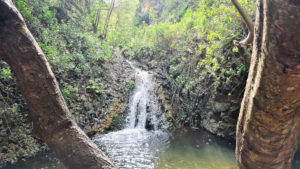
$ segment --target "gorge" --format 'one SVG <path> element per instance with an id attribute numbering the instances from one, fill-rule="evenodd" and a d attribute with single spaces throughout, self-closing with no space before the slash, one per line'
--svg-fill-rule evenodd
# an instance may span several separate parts
<path id="1" fill-rule="evenodd" d="M 102 1 L 86 0 L 70 0 L 66 1 L 48 0 L 0 0 L 0 166 L 15 168 L 36 168 L 63 167 L 52 155 L 52 152 L 66 168 L 76 169 L 157 168 L 198 168 L 281 169 L 298 168 L 298 145 L 300 122 L 298 114 L 300 105 L 299 98 L 299 58 L 299 3 L 294 0 L 287 1 L 277 0 L 264 1 L 236 0 L 213 1 L 209 0 L 109 0 Z"/>

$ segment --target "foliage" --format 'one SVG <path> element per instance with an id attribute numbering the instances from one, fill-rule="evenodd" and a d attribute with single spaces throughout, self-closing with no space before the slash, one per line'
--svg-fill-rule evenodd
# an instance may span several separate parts
<path id="1" fill-rule="evenodd" d="M 135 11 L 127 12 L 128 8 L 132 8 L 133 1 L 128 1 L 124 2 L 124 6 L 119 6 L 117 11 L 122 13 L 114 13 L 109 24 L 109 35 L 107 39 L 101 40 L 97 34 L 94 34 L 91 28 L 98 8 L 104 8 L 108 5 L 103 1 L 91 0 L 91 13 L 87 12 L 83 14 L 78 13 L 74 6 L 70 6 L 69 2 L 73 2 L 77 3 L 80 1 L 66 1 L 46 0 L 42 1 L 32 0 L 14 0 L 15 4 L 23 16 L 30 30 L 41 48 L 45 54 L 59 84 L 62 93 L 67 103 L 69 108 L 79 125 L 84 128 L 89 123 L 94 123 L 94 119 L 98 117 L 102 117 L 109 105 L 105 100 L 108 94 L 104 91 L 103 80 L 107 78 L 105 72 L 105 64 L 114 58 L 114 47 L 119 46 L 119 42 L 122 37 L 122 33 L 128 30 L 129 25 L 123 29 L 117 30 L 122 25 L 126 25 L 127 20 L 123 17 L 128 17 L 134 14 Z M 29 112 L 23 97 L 17 86 L 10 69 L 6 64 L 1 62 L 0 69 L 0 137 L 6 139 L 1 139 L 0 144 L 0 165 L 7 162 L 14 162 L 19 158 L 30 156 L 41 150 L 41 146 L 40 141 L 32 137 L 32 127 L 30 119 L 28 116 Z M 101 10 L 101 16 L 105 14 L 106 10 Z M 99 24 L 99 29 L 103 29 L 103 24 Z M 90 104 L 97 102 L 94 106 Z M 117 33 L 119 36 L 112 36 Z M 129 93 L 123 93 L 125 96 Z"/>
<path id="2" fill-rule="evenodd" d="M 55 11 L 50 10 L 51 5 L 54 5 L 60 2 L 55 3 L 52 1 L 37 1 L 33 0 L 25 1 L 20 0 L 16 2 L 18 8 L 25 18 L 29 25 L 39 45 L 42 49 L 51 65 L 57 78 L 59 81 L 60 86 L 67 102 L 71 103 L 74 97 L 79 95 L 80 88 L 85 85 L 79 85 L 77 80 L 76 82 L 71 79 L 83 79 L 83 81 L 79 81 L 87 86 L 96 90 L 98 94 L 98 88 L 97 90 L 91 82 L 93 80 L 88 77 L 101 76 L 101 71 L 100 73 L 99 68 L 105 59 L 112 56 L 111 46 L 106 42 L 101 42 L 90 32 L 86 32 L 86 25 L 90 25 L 87 18 L 92 17 L 89 15 L 83 15 L 79 18 L 75 19 L 77 13 L 69 13 L 70 20 L 59 23 L 56 17 Z M 83 22 L 79 28 L 77 25 L 78 19 Z M 97 79 L 98 84 L 101 79 Z M 33 11 L 30 13 L 27 11 Z M 79 88 L 75 86 L 79 86 Z"/>
<path id="3" fill-rule="evenodd" d="M 1 76 L 4 80 L 5 79 L 11 78 L 11 72 L 10 68 L 2 68 L 1 71 Z"/>
<path id="4" fill-rule="evenodd" d="M 145 49 L 154 51 L 154 56 L 161 68 L 166 69 L 167 78 L 171 92 L 172 104 L 175 109 L 174 117 L 184 125 L 198 125 L 201 114 L 199 102 L 199 98 L 217 91 L 231 97 L 233 92 L 238 96 L 238 92 L 243 84 L 243 80 L 246 76 L 247 70 L 235 51 L 232 44 L 233 40 L 243 39 L 247 34 L 246 28 L 236 10 L 231 4 L 231 0 L 214 1 L 210 0 L 188 1 L 164 0 L 165 8 L 160 19 L 160 22 L 149 25 L 143 24 L 138 27 L 135 32 L 128 47 L 136 53 L 131 57 L 141 60 L 140 56 L 152 58 L 152 55 L 143 54 L 139 54 Z M 254 2 L 249 0 L 240 0 L 240 2 L 250 14 L 254 14 Z"/>
<path id="5" fill-rule="evenodd" d="M 161 15 L 161 20 L 167 20 L 171 22 L 176 22 L 180 21 L 180 20 L 184 15 L 185 14 L 187 9 L 193 7 L 193 1 L 191 0 L 163 0 L 164 3 L 166 7 Z"/>
<path id="6" fill-rule="evenodd" d="M 101 92 L 101 85 L 102 87 L 101 80 L 98 78 L 94 80 L 89 80 L 89 83 L 87 87 L 85 88 L 90 89 L 94 92 L 98 94 Z"/>

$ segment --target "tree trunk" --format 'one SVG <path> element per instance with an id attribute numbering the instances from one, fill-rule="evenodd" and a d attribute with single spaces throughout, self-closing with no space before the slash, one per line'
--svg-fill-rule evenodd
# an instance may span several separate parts
<path id="1" fill-rule="evenodd" d="M 108 169 L 117 168 L 85 134 L 77 125 L 73 120 L 65 102 L 53 73 L 43 53 L 26 26 L 22 17 L 14 5 L 11 0 L 0 0 L 0 58 L 8 63 L 16 76 L 17 82 L 21 90 L 24 95 L 30 111 L 30 116 L 33 122 L 33 131 L 35 135 L 47 143 L 49 147 L 68 169 L 100 169 L 98 168 Z"/>
<path id="2" fill-rule="evenodd" d="M 106 39 L 108 30 L 109 23 L 112 12 L 115 6 L 115 0 L 111 0 L 111 3 L 107 14 L 104 26 L 102 37 L 104 39 Z"/>
<path id="3" fill-rule="evenodd" d="M 246 89 L 242 103 L 237 128 L 237 140 L 236 151 L 238 166 L 239 169 L 286 169 L 290 168 L 294 154 L 297 149 L 297 137 L 299 133 L 300 119 L 300 18 L 300 0 L 258 0 L 256 17 L 254 46 Z"/>

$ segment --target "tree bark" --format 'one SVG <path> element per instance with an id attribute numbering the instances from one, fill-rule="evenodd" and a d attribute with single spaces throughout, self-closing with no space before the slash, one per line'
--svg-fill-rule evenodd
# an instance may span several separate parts
<path id="1" fill-rule="evenodd" d="M 73 120 L 63 97 L 60 91 L 58 84 L 45 56 L 29 31 L 21 15 L 13 4 L 11 0 L 0 0 L 0 58 L 8 63 L 16 76 L 17 82 L 21 90 L 24 95 L 30 111 L 30 116 L 33 122 L 33 131 L 35 135 L 47 143 L 49 147 L 68 169 L 113 169 L 117 168 L 106 156 L 85 134 L 77 125 Z"/>
<path id="2" fill-rule="evenodd" d="M 257 5 L 254 46 L 246 89 L 242 103 L 237 128 L 237 135 L 236 154 L 239 169 L 287 169 L 291 167 L 293 157 L 298 145 L 297 138 L 299 133 L 300 119 L 300 20 L 300 5 L 299 0 L 258 0 Z"/>

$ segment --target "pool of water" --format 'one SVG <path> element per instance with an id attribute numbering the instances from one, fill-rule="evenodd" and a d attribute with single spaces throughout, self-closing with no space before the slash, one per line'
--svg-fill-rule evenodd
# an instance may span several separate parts
<path id="1" fill-rule="evenodd" d="M 216 137 L 204 131 L 192 130 L 182 130 L 175 133 L 172 139 L 170 139 L 170 143 L 168 147 L 157 154 L 158 159 L 158 163 L 156 164 L 155 169 L 232 169 L 236 168 L 234 152 L 234 146 L 229 142 Z"/>
<path id="2" fill-rule="evenodd" d="M 104 135 L 98 135 L 93 140 L 115 163 L 119 165 L 121 169 L 230 169 L 235 167 L 235 162 L 233 146 L 218 139 L 204 131 L 181 130 L 171 135 L 162 131 L 149 131 L 142 129 L 125 129 L 120 131 L 114 132 Z M 47 153 L 43 153 L 36 157 L 25 161 L 21 161 L 15 165 L 7 166 L 6 169 L 64 169 L 61 163 L 51 154 Z"/>
<path id="3" fill-rule="evenodd" d="M 194 130 L 180 130 L 171 135 L 161 131 L 153 131 L 129 129 L 130 130 L 123 130 L 96 137 L 94 139 L 95 143 L 113 159 L 122 169 L 194 169 L 235 169 L 236 167 L 234 152 L 234 144 L 214 136 L 204 131 Z M 50 153 L 43 153 L 38 156 L 18 163 L 14 165 L 6 166 L 5 169 L 65 169 L 59 161 Z M 293 169 L 300 169 L 300 152 L 297 152 L 293 164 Z"/>

